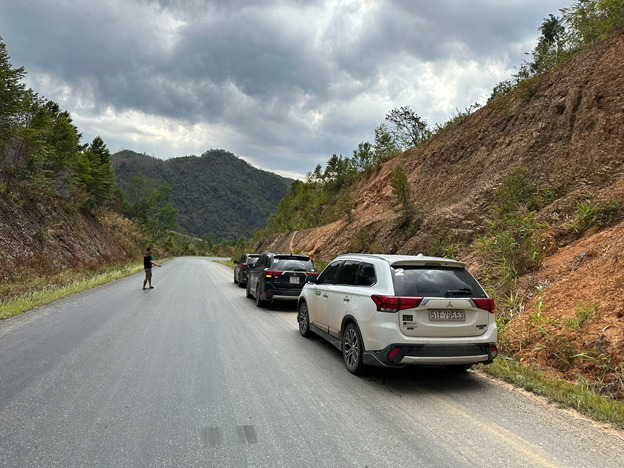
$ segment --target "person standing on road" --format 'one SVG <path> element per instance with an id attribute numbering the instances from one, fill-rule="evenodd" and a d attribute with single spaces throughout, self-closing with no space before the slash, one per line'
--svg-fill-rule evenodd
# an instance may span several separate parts
<path id="1" fill-rule="evenodd" d="M 149 284 L 149 289 L 153 288 L 151 281 L 152 279 L 152 265 L 157 265 L 155 266 L 161 267 L 161 265 L 153 261 L 151 256 L 152 248 L 148 246 L 147 252 L 144 256 L 144 262 L 145 278 L 143 284 L 143 290 L 147 290 L 146 285 Z"/>

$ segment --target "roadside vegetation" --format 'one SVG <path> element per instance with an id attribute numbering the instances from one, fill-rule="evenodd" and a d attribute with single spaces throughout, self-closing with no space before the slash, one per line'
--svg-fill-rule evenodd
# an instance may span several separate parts
<path id="1" fill-rule="evenodd" d="M 555 404 L 562 408 L 571 408 L 586 416 L 596 420 L 610 423 L 624 430 L 624 402 L 597 392 L 594 386 L 583 380 L 572 382 L 546 376 L 544 372 L 538 368 L 523 365 L 512 359 L 502 357 L 495 360 L 493 364 L 477 367 L 481 370 L 492 376 L 503 380 L 531 392 L 544 397 L 551 403 Z"/>
<path id="2" fill-rule="evenodd" d="M 4 299 L 0 301 L 0 319 L 5 319 L 46 304 L 65 298 L 82 291 L 116 280 L 143 270 L 143 263 L 119 265 L 108 265 L 90 269 L 68 269 L 57 274 L 37 276 L 30 274 L 23 278 L 18 278 L 15 283 L 2 285 L 4 294 L 0 294 Z"/>

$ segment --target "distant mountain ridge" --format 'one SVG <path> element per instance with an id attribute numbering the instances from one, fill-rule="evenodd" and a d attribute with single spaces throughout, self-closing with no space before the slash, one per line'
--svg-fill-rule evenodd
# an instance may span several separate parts
<path id="1" fill-rule="evenodd" d="M 267 220 L 289 189 L 292 179 L 285 178 L 273 173 L 255 168 L 240 158 L 231 153 L 221 149 L 217 150 L 207 150 L 202 156 L 187 156 L 164 160 L 127 150 L 121 151 L 111 156 L 119 187 L 124 191 L 128 181 L 133 177 L 140 175 L 168 183 L 171 188 L 172 204 L 179 210 L 178 221 L 184 232 L 199 237 L 207 233 L 213 233 L 217 241 L 228 237 L 236 240 L 241 236 L 250 237 L 256 228 L 265 226 Z"/>

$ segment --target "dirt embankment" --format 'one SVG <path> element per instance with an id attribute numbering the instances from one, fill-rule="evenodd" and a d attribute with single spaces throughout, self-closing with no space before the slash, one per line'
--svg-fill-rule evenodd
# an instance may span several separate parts
<path id="1" fill-rule="evenodd" d="M 140 236 L 131 222 L 114 213 L 102 212 L 96 215 L 79 210 L 67 209 L 67 200 L 56 198 L 39 198 L 14 195 L 13 201 L 4 193 L 0 198 L 0 282 L 10 283 L 13 279 L 22 277 L 26 274 L 51 275 L 68 268 L 92 268 L 102 264 L 128 260 L 133 258 L 141 259 Z"/>
<path id="2" fill-rule="evenodd" d="M 573 379 L 579 376 L 611 386 L 614 394 L 624 397 L 624 368 L 618 370 L 624 359 L 624 223 L 619 222 L 599 231 L 593 227 L 581 236 L 569 226 L 578 212 L 577 201 L 590 193 L 596 201 L 624 203 L 624 33 L 619 33 L 598 44 L 556 69 L 482 108 L 461 122 L 440 132 L 420 147 L 408 151 L 378 168 L 361 181 L 354 194 L 354 222 L 341 220 L 322 227 L 276 236 L 257 248 L 266 251 L 299 251 L 328 261 L 337 254 L 355 250 L 381 251 L 389 253 L 424 254 L 439 253 L 439 246 L 452 244 L 477 275 L 484 274 L 484 259 L 477 239 L 485 233 L 493 217 L 494 194 L 504 178 L 517 168 L 528 169 L 534 184 L 557 194 L 557 200 L 537 212 L 537 220 L 550 226 L 542 235 L 545 258 L 542 268 L 521 278 L 518 283 L 519 309 L 507 350 L 525 361 L 535 362 L 552 372 Z M 421 213 L 414 229 L 399 228 L 391 205 L 392 193 L 389 181 L 396 164 L 402 164 L 408 173 L 416 204 Z M 545 334 L 527 332 L 527 321 L 537 317 Z M 587 324 L 575 325 L 581 309 L 588 315 Z"/>

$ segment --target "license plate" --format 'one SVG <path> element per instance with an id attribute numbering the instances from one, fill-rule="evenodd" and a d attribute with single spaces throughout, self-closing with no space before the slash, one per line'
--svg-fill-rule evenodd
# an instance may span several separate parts
<path id="1" fill-rule="evenodd" d="M 290 283 L 293 284 L 300 284 L 300 278 L 296 276 L 291 276 L 290 279 Z"/>
<path id="2" fill-rule="evenodd" d="M 429 321 L 461 321 L 465 320 L 465 312 L 462 310 L 429 310 Z"/>

